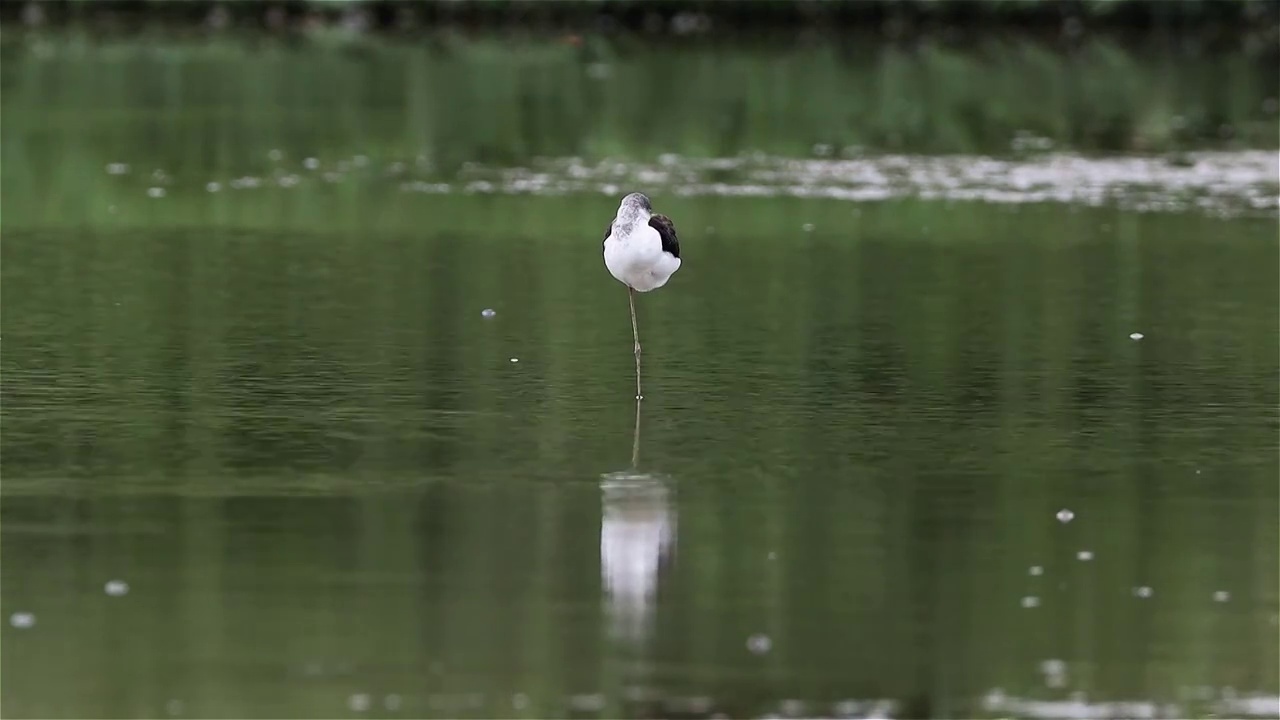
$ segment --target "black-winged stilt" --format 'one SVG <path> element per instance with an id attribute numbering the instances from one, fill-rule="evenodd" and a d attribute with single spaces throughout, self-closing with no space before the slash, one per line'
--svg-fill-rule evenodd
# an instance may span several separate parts
<path id="1" fill-rule="evenodd" d="M 611 275 L 628 288 L 636 367 L 636 398 L 642 399 L 640 362 L 641 350 L 635 313 L 634 292 L 650 292 L 665 285 L 681 264 L 679 245 L 675 228 L 671 220 L 664 215 L 653 213 L 649 197 L 634 191 L 623 198 L 615 217 L 606 230 L 603 245 L 604 262 Z"/>

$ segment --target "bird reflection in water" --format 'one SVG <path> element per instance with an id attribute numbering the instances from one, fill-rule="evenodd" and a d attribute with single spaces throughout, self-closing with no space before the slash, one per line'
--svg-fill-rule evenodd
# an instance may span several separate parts
<path id="1" fill-rule="evenodd" d="M 640 437 L 640 401 L 636 403 L 631 466 L 628 470 L 606 474 L 602 478 L 601 570 L 607 597 L 610 626 L 616 639 L 642 646 L 650 633 L 656 591 L 661 570 L 673 555 L 676 536 L 676 514 L 670 503 L 670 489 L 662 477 L 639 471 Z"/>

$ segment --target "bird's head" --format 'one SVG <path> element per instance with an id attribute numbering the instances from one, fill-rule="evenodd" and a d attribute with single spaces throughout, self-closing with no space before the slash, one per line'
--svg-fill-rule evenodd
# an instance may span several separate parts
<path id="1" fill-rule="evenodd" d="M 649 198 L 643 194 L 638 192 L 634 192 L 627 195 L 621 200 L 617 215 L 619 219 L 626 219 L 642 217 L 646 217 L 652 214 L 652 208 Z"/>

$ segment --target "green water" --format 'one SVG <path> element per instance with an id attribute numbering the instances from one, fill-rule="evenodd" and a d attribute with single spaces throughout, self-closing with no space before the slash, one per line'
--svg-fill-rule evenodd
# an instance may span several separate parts
<path id="1" fill-rule="evenodd" d="M 1111 206 L 904 199 L 876 202 L 649 192 L 680 229 L 684 265 L 667 287 L 638 299 L 646 397 L 637 415 L 626 292 L 603 269 L 599 243 L 618 194 L 406 193 L 389 165 L 418 163 L 402 112 L 366 113 L 355 106 L 246 115 L 199 100 L 206 91 L 162 48 L 121 72 L 88 51 L 4 65 L 3 241 L 0 245 L 3 714 L 7 717 L 756 717 L 766 715 L 935 717 L 1070 716 L 1071 703 L 1131 703 L 1160 717 L 1277 716 L 1278 501 L 1278 251 L 1274 210 L 1227 217 L 1192 211 L 1136 213 Z M 136 92 L 136 107 L 94 110 L 88 99 Z M 82 85 L 30 85 L 55 62 Z M 492 135 L 461 120 L 451 131 L 478 147 Z M 340 54 L 312 58 L 354 73 Z"/>

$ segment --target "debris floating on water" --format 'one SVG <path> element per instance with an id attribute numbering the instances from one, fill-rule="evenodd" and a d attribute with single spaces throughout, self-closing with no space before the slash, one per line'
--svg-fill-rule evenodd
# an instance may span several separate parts
<path id="1" fill-rule="evenodd" d="M 483 317 L 490 318 L 496 316 L 496 311 L 491 308 L 484 308 L 481 313 Z"/>
<path id="2" fill-rule="evenodd" d="M 108 596 L 118 597 L 126 595 L 129 591 L 129 587 L 128 583 L 122 580 L 111 580 L 104 584 L 104 591 Z"/>
<path id="3" fill-rule="evenodd" d="M 518 363 L 519 361 L 519 359 L 515 357 L 510 358 L 510 360 L 511 363 Z"/>
<path id="4" fill-rule="evenodd" d="M 1057 512 L 1056 517 L 1058 521 L 1065 524 L 1071 522 L 1074 517 L 1074 513 L 1070 510 L 1065 508 Z"/>
<path id="5" fill-rule="evenodd" d="M 1143 333 L 1138 332 L 1134 332 L 1129 335 L 1131 340 L 1137 341 L 1141 340 L 1145 337 Z"/>

